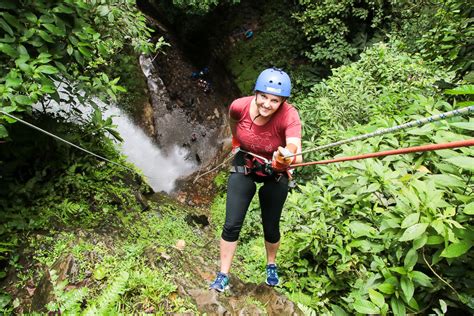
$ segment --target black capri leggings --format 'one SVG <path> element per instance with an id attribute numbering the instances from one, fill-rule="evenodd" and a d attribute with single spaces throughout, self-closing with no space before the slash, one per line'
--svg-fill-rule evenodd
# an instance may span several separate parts
<path id="1" fill-rule="evenodd" d="M 278 182 L 274 176 L 258 176 L 252 173 L 248 175 L 236 172 L 231 174 L 228 180 L 227 190 L 226 211 L 226 218 L 222 233 L 222 239 L 229 242 L 237 241 L 250 203 L 256 191 L 256 186 L 255 182 L 264 182 L 259 191 L 259 198 L 261 210 L 261 216 L 263 225 L 264 237 L 267 242 L 276 243 L 280 240 L 279 224 L 283 206 L 288 194 L 288 179 L 286 175 L 281 177 Z"/>

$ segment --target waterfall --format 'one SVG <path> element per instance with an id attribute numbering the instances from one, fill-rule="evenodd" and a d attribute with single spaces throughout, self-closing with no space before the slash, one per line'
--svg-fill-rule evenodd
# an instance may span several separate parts
<path id="1" fill-rule="evenodd" d="M 144 174 L 153 190 L 157 192 L 162 191 L 169 193 L 174 189 L 175 181 L 180 177 L 191 174 L 197 167 L 195 163 L 187 159 L 189 153 L 185 148 L 174 145 L 171 149 L 166 151 L 166 154 L 156 146 L 140 127 L 136 126 L 121 110 L 114 106 L 109 106 L 107 111 L 105 112 L 105 116 L 112 116 L 112 120 L 124 141 L 120 146 L 122 153 L 126 156 L 128 161 L 136 165 Z"/>
<path id="2" fill-rule="evenodd" d="M 176 179 L 190 174 L 198 167 L 194 161 L 188 160 L 189 153 L 187 149 L 175 145 L 168 149 L 166 153 L 156 146 L 140 127 L 134 124 L 127 115 L 114 104 L 106 104 L 95 97 L 94 101 L 102 111 L 105 117 L 111 117 L 114 124 L 123 139 L 123 143 L 117 145 L 122 153 L 127 157 L 127 161 L 131 162 L 141 170 L 147 179 L 148 184 L 152 187 L 155 192 L 163 191 L 169 193 L 174 190 Z M 85 120 L 89 120 L 90 115 L 93 113 L 93 107 L 89 105 L 85 105 L 79 102 L 76 97 L 70 102 L 63 102 L 59 104 L 52 99 L 47 108 L 43 109 L 39 103 L 32 106 L 35 110 L 44 112 L 63 117 L 72 122 L 79 124 Z M 61 96 L 65 97 L 65 84 L 58 84 L 58 90 Z M 72 108 L 78 109 L 81 114 L 77 114 Z"/>

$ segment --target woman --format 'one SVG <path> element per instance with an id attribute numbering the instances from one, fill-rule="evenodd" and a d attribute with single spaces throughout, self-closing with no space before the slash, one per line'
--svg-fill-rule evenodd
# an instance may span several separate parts
<path id="1" fill-rule="evenodd" d="M 267 274 L 266 283 L 270 286 L 276 286 L 279 282 L 275 260 L 280 243 L 279 223 L 283 206 L 288 193 L 288 168 L 291 163 L 301 161 L 301 156 L 285 157 L 301 151 L 301 125 L 298 113 L 294 107 L 286 102 L 291 93 L 291 82 L 289 76 L 281 70 L 274 68 L 263 70 L 257 79 L 255 87 L 255 95 L 241 98 L 234 101 L 229 108 L 231 132 L 233 136 L 232 141 L 234 149 L 238 148 L 233 164 L 227 187 L 226 216 L 220 242 L 220 270 L 210 288 L 222 292 L 228 287 L 229 281 L 228 275 L 236 248 L 239 235 L 247 210 L 256 191 L 256 182 L 263 183 L 259 191 L 259 197 L 265 242 L 267 261 L 266 270 Z M 262 157 L 271 162 L 270 167 Z"/>

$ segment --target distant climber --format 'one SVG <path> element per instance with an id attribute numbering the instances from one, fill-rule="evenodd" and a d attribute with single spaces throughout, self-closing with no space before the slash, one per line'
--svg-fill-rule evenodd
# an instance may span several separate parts
<path id="1" fill-rule="evenodd" d="M 245 39 L 250 39 L 252 38 L 254 33 L 252 33 L 254 32 L 250 29 L 246 31 L 244 35 L 245 37 Z"/>

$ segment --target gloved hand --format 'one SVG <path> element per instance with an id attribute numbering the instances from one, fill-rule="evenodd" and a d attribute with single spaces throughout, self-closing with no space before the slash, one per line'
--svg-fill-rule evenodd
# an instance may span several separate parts
<path id="1" fill-rule="evenodd" d="M 287 170 L 294 159 L 294 157 L 286 157 L 294 154 L 286 148 L 279 146 L 277 151 L 273 152 L 272 167 L 275 171 L 285 171 Z"/>
<path id="2" fill-rule="evenodd" d="M 232 154 L 236 154 L 240 149 L 240 143 L 235 136 L 232 136 Z"/>

